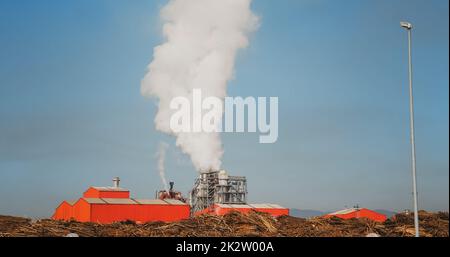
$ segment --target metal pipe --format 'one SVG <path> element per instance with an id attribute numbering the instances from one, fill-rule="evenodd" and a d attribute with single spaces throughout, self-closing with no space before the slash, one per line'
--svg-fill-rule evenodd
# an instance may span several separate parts
<path id="1" fill-rule="evenodd" d="M 115 177 L 113 180 L 113 184 L 115 188 L 119 188 L 120 178 L 119 177 Z"/>

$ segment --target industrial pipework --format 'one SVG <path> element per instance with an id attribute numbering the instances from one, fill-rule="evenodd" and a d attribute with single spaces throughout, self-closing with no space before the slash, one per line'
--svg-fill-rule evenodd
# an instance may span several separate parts
<path id="1" fill-rule="evenodd" d="M 191 213 L 203 210 L 215 204 L 247 204 L 247 185 L 246 178 L 241 176 L 229 176 L 226 171 L 222 170 L 220 171 L 215 171 L 203 172 L 196 180 L 194 186 L 189 195 L 189 203 L 191 207 Z"/>
<path id="2" fill-rule="evenodd" d="M 156 198 L 162 200 L 166 199 L 170 199 L 179 200 L 183 202 L 186 202 L 186 199 L 183 197 L 181 192 L 177 191 L 174 190 L 174 182 L 169 182 L 170 188 L 168 192 L 165 190 L 161 190 L 157 192 L 156 193 Z"/>

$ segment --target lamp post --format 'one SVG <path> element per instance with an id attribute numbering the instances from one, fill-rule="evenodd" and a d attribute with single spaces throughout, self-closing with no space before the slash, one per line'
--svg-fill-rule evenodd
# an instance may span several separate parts
<path id="1" fill-rule="evenodd" d="M 416 159 L 415 144 L 414 121 L 414 101 L 413 97 L 412 76 L 412 66 L 411 47 L 411 43 L 412 37 L 411 36 L 413 27 L 411 23 L 407 22 L 401 22 L 400 25 L 407 30 L 408 34 L 408 47 L 409 69 L 409 89 L 410 105 L 409 103 L 410 111 L 410 128 L 411 150 L 412 171 L 413 183 L 413 194 L 414 214 L 415 236 L 419 238 L 419 226 L 418 205 L 417 189 L 416 168 Z"/>

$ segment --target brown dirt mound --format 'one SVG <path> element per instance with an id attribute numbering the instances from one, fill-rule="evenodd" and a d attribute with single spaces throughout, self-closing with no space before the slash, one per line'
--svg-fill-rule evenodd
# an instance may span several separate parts
<path id="1" fill-rule="evenodd" d="M 383 223 L 379 223 L 364 219 L 343 220 L 338 218 L 322 218 L 304 219 L 287 216 L 283 216 L 276 219 L 267 214 L 254 212 L 247 214 L 232 212 L 224 216 L 204 215 L 174 223 L 154 222 L 143 224 L 137 224 L 129 221 L 105 225 L 93 223 L 65 222 L 45 219 L 33 222 L 29 219 L 6 216 L 0 216 L 0 236 L 12 237 L 58 237 L 65 236 L 70 233 L 75 233 L 83 237 L 212 237 L 242 237 L 257 236 L 266 237 L 270 236 L 283 237 L 363 237 L 370 233 L 375 233 L 381 236 L 395 237 L 402 236 L 414 236 L 413 215 L 399 214 Z M 433 237 L 449 237 L 449 213 L 431 213 L 420 211 L 420 228 L 422 236 Z"/>

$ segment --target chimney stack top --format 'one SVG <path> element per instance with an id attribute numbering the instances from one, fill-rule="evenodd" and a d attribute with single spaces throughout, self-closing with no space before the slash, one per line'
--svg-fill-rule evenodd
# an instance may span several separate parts
<path id="1" fill-rule="evenodd" d="M 115 177 L 113 180 L 113 184 L 115 188 L 119 188 L 120 178 L 119 177 Z"/>

